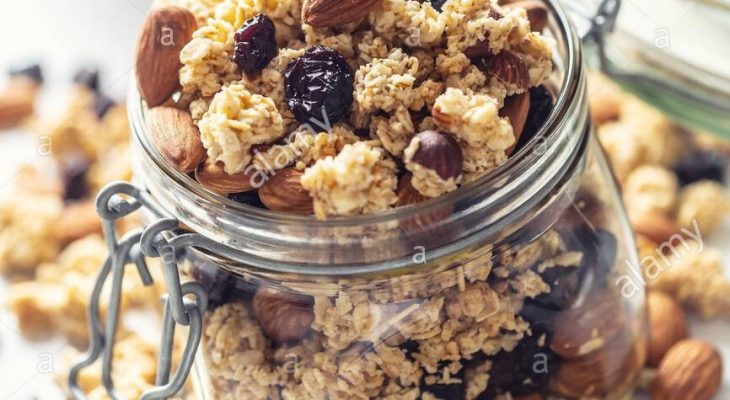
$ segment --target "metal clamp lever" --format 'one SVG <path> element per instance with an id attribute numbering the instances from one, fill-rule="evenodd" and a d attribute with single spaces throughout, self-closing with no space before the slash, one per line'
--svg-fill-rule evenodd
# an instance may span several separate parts
<path id="1" fill-rule="evenodd" d="M 144 257 L 162 258 L 165 282 L 170 294 L 164 297 L 163 320 L 163 329 L 158 360 L 155 387 L 148 390 L 140 397 L 144 400 L 163 399 L 172 396 L 182 388 L 191 369 L 202 334 L 202 315 L 207 308 L 208 296 L 204 288 L 195 282 L 180 283 L 177 261 L 177 252 L 187 244 L 182 243 L 178 245 L 170 242 L 165 235 L 170 236 L 172 230 L 178 228 L 178 221 L 170 218 L 164 218 L 148 226 L 143 232 L 139 230 L 129 233 L 119 240 L 116 229 L 116 221 L 127 216 L 143 207 L 154 212 L 158 209 L 148 193 L 141 191 L 129 183 L 117 182 L 106 186 L 97 197 L 97 211 L 102 219 L 104 233 L 109 250 L 109 254 L 102 267 L 93 290 L 88 310 L 90 346 L 85 356 L 71 369 L 68 380 L 69 388 L 74 399 L 83 400 L 88 398 L 79 385 L 80 372 L 101 358 L 102 362 L 102 383 L 109 397 L 115 400 L 125 399 L 115 389 L 112 376 L 113 352 L 119 321 L 123 278 L 126 266 L 134 262 L 145 287 L 154 283 Z M 189 326 L 188 337 L 178 369 L 171 378 L 175 325 Z M 100 312 L 100 299 L 102 290 L 110 275 L 112 276 L 108 308 L 104 325 Z M 195 301 L 188 300 L 185 296 L 195 296 Z"/>

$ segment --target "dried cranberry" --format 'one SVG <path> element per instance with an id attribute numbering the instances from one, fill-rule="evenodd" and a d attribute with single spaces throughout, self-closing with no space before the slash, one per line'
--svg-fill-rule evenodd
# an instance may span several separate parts
<path id="1" fill-rule="evenodd" d="M 724 154 L 715 151 L 701 150 L 686 153 L 677 164 L 673 168 L 681 185 L 686 185 L 703 180 L 711 180 L 719 182 L 724 182 L 727 173 L 728 159 Z"/>
<path id="2" fill-rule="evenodd" d="M 89 160 L 85 157 L 81 155 L 75 155 L 67 158 L 63 163 L 61 167 L 64 186 L 64 201 L 73 201 L 80 200 L 89 196 L 89 188 L 87 182 L 87 173 L 90 166 Z"/>
<path id="3" fill-rule="evenodd" d="M 90 90 L 94 91 L 98 91 L 99 87 L 100 74 L 98 68 L 82 68 L 74 75 L 73 82 L 79 85 L 84 86 Z"/>
<path id="4" fill-rule="evenodd" d="M 320 126 L 327 123 L 333 124 L 341 120 L 348 114 L 353 101 L 354 73 L 344 57 L 338 51 L 319 45 L 308 50 L 300 57 L 294 60 L 288 65 L 285 77 L 285 96 L 287 103 L 299 122 L 313 124 Z"/>
<path id="5" fill-rule="evenodd" d="M 520 136 L 514 152 L 517 152 L 530 142 L 547 120 L 551 113 L 554 107 L 554 102 L 552 93 L 544 86 L 540 86 L 530 89 L 530 108 L 523 132 Z"/>
<path id="6" fill-rule="evenodd" d="M 523 395 L 541 392 L 548 386 L 552 372 L 556 369 L 558 358 L 549 348 L 549 339 L 548 334 L 533 328 L 532 335 L 523 339 L 513 351 L 502 351 L 493 357 L 493 365 L 490 371 L 489 384 L 486 391 L 477 398 L 481 400 L 494 399 L 499 394 L 511 393 L 513 395 Z"/>
<path id="7" fill-rule="evenodd" d="M 44 80 L 42 69 L 39 64 L 34 64 L 24 68 L 18 69 L 11 69 L 8 73 L 12 76 L 24 76 L 29 78 L 33 80 L 38 84 L 42 84 Z"/>
<path id="8" fill-rule="evenodd" d="M 240 69 L 250 74 L 258 72 L 264 69 L 277 54 L 278 50 L 275 37 L 276 29 L 271 19 L 264 14 L 260 14 L 255 17 L 245 22 L 241 29 L 235 33 L 235 50 L 233 59 Z"/>
<path id="9" fill-rule="evenodd" d="M 93 107 L 95 115 L 101 120 L 108 112 L 112 108 L 116 105 L 115 101 L 109 97 L 101 93 L 97 93 L 94 97 Z"/>
<path id="10" fill-rule="evenodd" d="M 232 274 L 209 262 L 202 260 L 193 260 L 191 263 L 192 267 L 191 270 L 193 279 L 205 288 L 209 296 L 210 305 L 214 307 L 224 303 L 229 299 L 233 291 L 235 284 L 235 279 Z"/>

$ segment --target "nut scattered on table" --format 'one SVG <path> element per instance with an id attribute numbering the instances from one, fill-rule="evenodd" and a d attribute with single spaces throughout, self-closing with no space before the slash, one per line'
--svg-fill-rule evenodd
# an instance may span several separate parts
<path id="1" fill-rule="evenodd" d="M 659 365 L 656 376 L 651 387 L 652 400 L 711 400 L 719 390 L 722 380 L 722 373 L 723 369 L 721 357 L 717 350 L 710 344 L 703 341 L 692 339 L 688 339 L 675 344 L 669 351 Z"/>

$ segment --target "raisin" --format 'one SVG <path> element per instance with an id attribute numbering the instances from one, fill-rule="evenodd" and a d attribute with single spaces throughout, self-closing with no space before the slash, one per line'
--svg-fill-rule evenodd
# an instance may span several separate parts
<path id="1" fill-rule="evenodd" d="M 249 74 L 257 73 L 264 69 L 277 54 L 278 50 L 275 36 L 276 32 L 275 26 L 271 19 L 264 14 L 258 14 L 257 16 L 245 22 L 241 29 L 235 33 L 235 41 L 234 62 L 238 65 L 240 69 Z"/>
<path id="2" fill-rule="evenodd" d="M 74 75 L 73 80 L 74 83 L 84 86 L 90 90 L 97 92 L 99 89 L 100 74 L 98 68 L 82 68 Z"/>
<path id="3" fill-rule="evenodd" d="M 567 308 L 571 306 L 579 296 L 581 291 L 585 269 L 578 267 L 563 267 L 558 266 L 548 269 L 541 275 L 543 280 L 551 287 L 551 291 L 540 295 L 535 298 L 535 302 L 543 307 L 555 310 L 559 310 Z"/>
<path id="4" fill-rule="evenodd" d="M 96 93 L 94 97 L 93 105 L 93 109 L 96 116 L 101 120 L 108 112 L 111 109 L 116 105 L 115 101 L 109 97 L 101 93 Z"/>
<path id="5" fill-rule="evenodd" d="M 523 131 L 515 147 L 514 154 L 530 142 L 547 120 L 553 110 L 554 102 L 552 93 L 543 85 L 530 89 L 530 108 Z"/>
<path id="6" fill-rule="evenodd" d="M 493 356 L 493 365 L 490 371 L 489 384 L 486 391 L 477 398 L 483 400 L 494 399 L 500 394 L 510 393 L 514 395 L 525 395 L 540 392 L 546 389 L 549 383 L 552 372 L 556 369 L 558 358 L 549 348 L 549 338 L 547 333 L 539 331 L 533 327 L 532 335 L 523 339 L 512 351 L 502 351 Z"/>
<path id="7" fill-rule="evenodd" d="M 229 199 L 239 203 L 248 205 L 259 208 L 266 208 L 264 204 L 261 202 L 259 197 L 256 191 L 250 191 L 252 192 L 235 193 L 229 195 Z"/>
<path id="8" fill-rule="evenodd" d="M 24 76 L 29 78 L 39 84 L 43 84 L 44 80 L 42 69 L 39 64 L 35 64 L 19 69 L 11 69 L 8 73 L 12 76 Z"/>
<path id="9" fill-rule="evenodd" d="M 723 154 L 715 151 L 703 150 L 697 150 L 685 154 L 673 168 L 681 185 L 686 185 L 703 180 L 711 180 L 723 183 L 726 177 L 728 162 L 728 158 Z"/>
<path id="10" fill-rule="evenodd" d="M 229 300 L 235 286 L 235 279 L 232 274 L 222 269 L 218 266 L 209 262 L 202 260 L 192 260 L 191 267 L 193 279 L 205 288 L 208 293 L 210 306 L 214 307 L 222 304 Z"/>
<path id="11" fill-rule="evenodd" d="M 349 112 L 353 101 L 354 79 L 354 73 L 344 57 L 338 51 L 319 45 L 308 50 L 300 57 L 289 64 L 285 76 L 285 94 L 286 102 L 298 121 L 303 124 L 312 123 L 320 126 L 324 123 L 333 124 L 343 119 Z"/>
<path id="12" fill-rule="evenodd" d="M 81 155 L 74 155 L 67 158 L 63 163 L 61 167 L 64 187 L 64 201 L 75 201 L 83 199 L 89 196 L 90 190 L 87 181 L 87 173 L 90 166 L 89 160 L 85 157 Z"/>
<path id="13" fill-rule="evenodd" d="M 591 269 L 594 273 L 594 286 L 600 286 L 604 284 L 610 273 L 614 268 L 616 260 L 618 248 L 618 242 L 616 237 L 610 232 L 604 229 L 591 227 L 586 224 L 563 234 L 562 236 L 568 250 L 582 253 L 581 268 Z"/>

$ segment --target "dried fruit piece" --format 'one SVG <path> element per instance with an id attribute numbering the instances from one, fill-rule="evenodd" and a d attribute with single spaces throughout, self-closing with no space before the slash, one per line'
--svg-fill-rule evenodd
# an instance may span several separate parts
<path id="1" fill-rule="evenodd" d="M 649 328 L 648 365 L 655 367 L 658 366 L 665 354 L 678 342 L 688 337 L 688 328 L 685 314 L 678 302 L 669 296 L 659 291 L 649 291 L 647 298 L 647 310 L 649 322 Z"/>
<path id="2" fill-rule="evenodd" d="M 94 97 L 93 108 L 95 114 L 100 120 L 116 105 L 116 101 L 109 97 L 101 93 L 96 93 Z"/>
<path id="3" fill-rule="evenodd" d="M 336 27 L 360 20 L 364 18 L 380 4 L 382 0 L 305 0 L 303 5 L 302 14 L 302 21 L 315 27 Z"/>
<path id="4" fill-rule="evenodd" d="M 344 118 L 349 112 L 353 101 L 354 79 L 354 73 L 344 57 L 338 51 L 319 45 L 308 50 L 300 57 L 294 60 L 288 65 L 285 77 L 285 100 L 299 122 L 319 126 L 327 121 L 334 124 Z"/>
<path id="5" fill-rule="evenodd" d="M 44 78 L 41 66 L 37 64 L 35 64 L 19 69 L 11 69 L 8 74 L 13 78 L 22 77 L 27 78 L 33 81 L 36 85 L 40 85 L 44 83 Z"/>
<path id="6" fill-rule="evenodd" d="M 494 398 L 499 394 L 509 392 L 514 395 L 526 395 L 541 391 L 548 386 L 551 376 L 557 367 L 558 359 L 548 346 L 550 339 L 547 333 L 534 329 L 531 336 L 525 338 L 511 351 L 500 351 L 493 359 L 493 365 L 490 371 L 490 378 L 486 393 L 486 398 Z"/>
<path id="7" fill-rule="evenodd" d="M 616 337 L 602 349 L 579 358 L 562 360 L 555 373 L 552 383 L 552 389 L 562 395 L 571 398 L 606 398 L 611 391 L 622 393 L 641 367 L 643 360 L 642 354 L 639 350 L 639 344 L 631 340 L 627 335 L 621 334 Z"/>
<path id="8" fill-rule="evenodd" d="M 235 277 L 230 273 L 226 271 L 214 264 L 203 260 L 195 259 L 191 264 L 191 271 L 193 279 L 204 287 L 209 296 L 210 307 L 215 307 L 228 301 L 230 298 L 235 286 Z"/>
<path id="9" fill-rule="evenodd" d="M 203 186 L 212 191 L 223 194 L 247 192 L 254 189 L 253 174 L 256 170 L 252 168 L 246 169 L 244 172 L 236 174 L 229 174 L 225 172 L 222 162 L 215 162 L 210 159 L 206 159 L 195 171 L 196 180 Z"/>
<path id="10" fill-rule="evenodd" d="M 516 147 L 524 130 L 530 110 L 530 94 L 526 92 L 519 94 L 513 95 L 506 98 L 503 108 L 500 109 L 499 113 L 501 117 L 507 117 L 509 120 L 512 126 L 515 137 L 515 144 L 506 150 L 506 155 L 512 155 Z"/>
<path id="11" fill-rule="evenodd" d="M 599 350 L 615 337 L 624 328 L 626 317 L 620 297 L 608 289 L 599 289 L 587 295 L 582 303 L 572 308 L 562 311 L 556 315 L 554 323 L 554 333 L 551 345 L 551 349 L 560 356 L 567 358 L 576 358 Z"/>
<path id="12" fill-rule="evenodd" d="M 241 70 L 249 74 L 255 73 L 264 69 L 277 54 L 278 50 L 276 39 L 276 29 L 274 24 L 270 18 L 264 14 L 258 14 L 257 16 L 245 22 L 242 28 L 235 33 L 235 43 L 234 60 Z"/>
<path id="13" fill-rule="evenodd" d="M 680 160 L 673 169 L 676 174 L 679 181 L 682 186 L 688 185 L 692 183 L 704 180 L 709 180 L 716 181 L 721 183 L 725 181 L 728 167 L 728 157 L 724 154 L 718 151 L 699 150 L 685 153 Z"/>
<path id="14" fill-rule="evenodd" d="M 535 136 L 548 119 L 554 107 L 554 102 L 552 93 L 544 86 L 539 86 L 534 88 L 530 89 L 530 109 L 521 135 L 517 141 L 516 146 L 514 151 L 517 151 L 527 145 Z"/>
<path id="15" fill-rule="evenodd" d="M 655 378 L 651 386 L 652 399 L 661 400 L 711 400 L 719 390 L 722 379 L 722 360 L 717 350 L 710 344 L 700 340 L 688 339 L 678 343 L 670 349 L 660 364 Z"/>
<path id="16" fill-rule="evenodd" d="M 281 343 L 295 341 L 303 338 L 310 332 L 312 323 L 314 319 L 313 306 L 313 301 L 311 297 L 269 288 L 260 288 L 256 293 L 253 299 L 253 311 L 265 334 L 273 340 Z"/>
<path id="17" fill-rule="evenodd" d="M 76 154 L 65 158 L 61 166 L 61 170 L 64 187 L 64 201 L 71 201 L 83 199 L 89 195 L 89 189 L 87 181 L 87 173 L 91 163 L 84 155 Z"/>
<path id="18" fill-rule="evenodd" d="M 534 32 L 541 32 L 546 28 L 549 14 L 546 4 L 540 0 L 518 0 L 504 5 L 504 9 L 518 8 L 525 9 L 530 22 L 531 30 Z"/>
<path id="19" fill-rule="evenodd" d="M 200 134 L 189 113 L 172 107 L 157 107 L 149 111 L 147 117 L 147 125 L 152 139 L 160 153 L 180 172 L 187 173 L 194 172 L 205 156 L 205 150 L 200 138 Z"/>
<path id="20" fill-rule="evenodd" d="M 99 90 L 100 73 L 98 68 L 92 67 L 84 67 L 77 71 L 73 78 L 73 82 L 78 85 L 80 85 L 90 90 L 95 92 Z"/>
<path id="21" fill-rule="evenodd" d="M 304 215 L 310 215 L 314 213 L 313 204 L 313 200 L 307 191 L 302 186 L 300 181 L 303 174 L 302 172 L 293 168 L 288 168 L 277 171 L 258 191 L 261 202 L 270 210 L 285 212 Z"/>
<path id="22" fill-rule="evenodd" d="M 136 77 L 139 90 L 142 97 L 147 103 L 149 107 L 159 106 L 168 100 L 180 87 L 178 72 L 182 66 L 180 59 L 180 51 L 191 39 L 197 25 L 194 15 L 186 9 L 172 6 L 151 9 L 144 22 L 137 41 L 136 60 Z"/>

